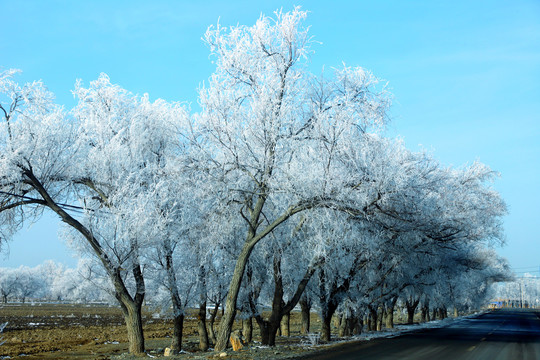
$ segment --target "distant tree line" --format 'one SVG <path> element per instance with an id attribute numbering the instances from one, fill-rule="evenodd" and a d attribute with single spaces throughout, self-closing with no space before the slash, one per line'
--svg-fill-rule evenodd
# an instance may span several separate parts
<path id="1" fill-rule="evenodd" d="M 0 294 L 2 303 L 14 302 L 41 301 L 86 303 L 90 302 L 109 303 L 114 302 L 108 291 L 109 285 L 103 277 L 96 277 L 92 272 L 88 259 L 80 259 L 77 268 L 68 268 L 51 260 L 35 267 L 21 266 L 17 268 L 0 268 Z"/>

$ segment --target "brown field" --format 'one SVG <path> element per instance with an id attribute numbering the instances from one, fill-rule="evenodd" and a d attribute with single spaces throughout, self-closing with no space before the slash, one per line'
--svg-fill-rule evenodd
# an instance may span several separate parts
<path id="1" fill-rule="evenodd" d="M 0 359 L 22 359 L 26 360 L 41 359 L 127 359 L 132 357 L 127 355 L 127 336 L 120 308 L 97 305 L 67 304 L 6 304 L 0 307 L 0 323 L 9 322 L 1 337 L 5 343 L 0 346 Z M 291 317 L 291 337 L 279 337 L 276 348 L 259 348 L 255 346 L 248 347 L 245 351 L 236 352 L 228 351 L 227 358 L 248 359 L 282 358 L 306 353 L 313 350 L 306 346 L 298 346 L 307 340 L 300 336 L 300 314 L 293 313 Z M 169 345 L 172 332 L 172 324 L 168 320 L 156 318 L 149 311 L 144 316 L 145 328 L 144 326 L 147 353 L 152 357 L 162 357 L 164 349 Z M 201 352 L 197 350 L 198 340 L 195 317 L 187 314 L 184 331 L 183 348 L 190 354 L 182 354 L 173 358 L 186 359 L 212 359 L 220 355 L 213 352 Z M 320 332 L 320 323 L 316 315 L 312 314 L 312 332 Z M 254 341 L 259 341 L 257 327 L 254 322 Z"/>

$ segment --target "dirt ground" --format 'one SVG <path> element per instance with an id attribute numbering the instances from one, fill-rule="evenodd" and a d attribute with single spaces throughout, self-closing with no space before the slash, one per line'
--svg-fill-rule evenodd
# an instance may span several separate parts
<path id="1" fill-rule="evenodd" d="M 22 359 L 26 360 L 41 359 L 100 359 L 132 359 L 128 354 L 127 336 L 120 308 L 98 305 L 64 304 L 6 304 L 0 306 L 0 323 L 9 322 L 0 336 L 4 344 L 0 346 L 0 359 Z M 254 359 L 282 359 L 306 354 L 314 350 L 305 336 L 300 336 L 300 314 L 294 312 L 291 317 L 291 337 L 278 337 L 276 348 L 257 346 L 258 334 L 257 327 L 254 322 L 254 343 L 239 352 L 227 351 L 227 356 L 210 351 L 202 352 L 197 349 L 198 341 L 195 317 L 188 314 L 185 322 L 183 346 L 186 353 L 170 358 L 187 359 L 211 359 L 215 358 Z M 145 312 L 144 317 L 145 344 L 149 357 L 162 357 L 165 348 L 169 345 L 172 332 L 172 325 L 170 321 L 160 318 L 150 312 Z M 320 332 L 320 322 L 317 316 L 312 314 L 312 332 Z"/>

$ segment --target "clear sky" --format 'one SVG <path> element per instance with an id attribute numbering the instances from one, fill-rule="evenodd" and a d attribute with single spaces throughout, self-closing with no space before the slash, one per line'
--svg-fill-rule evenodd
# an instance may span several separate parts
<path id="1" fill-rule="evenodd" d="M 310 12 L 307 21 L 316 42 L 310 68 L 317 74 L 322 68 L 342 65 L 363 66 L 389 83 L 395 98 L 388 136 L 401 136 L 410 149 L 428 148 L 444 165 L 460 166 L 478 159 L 502 174 L 493 185 L 508 202 L 510 213 L 505 219 L 507 245 L 498 250 L 519 271 L 538 272 L 540 264 L 540 93 L 540 0 L 369 1 L 236 1 L 30 1 L 0 0 L 0 67 L 23 69 L 19 82 L 40 79 L 57 95 L 57 102 L 69 108 L 75 104 L 71 92 L 78 77 L 87 83 L 105 71 L 112 81 L 135 93 L 149 93 L 150 97 L 191 103 L 197 109 L 196 88 L 211 75 L 213 67 L 208 58 L 208 50 L 200 39 L 207 27 L 219 20 L 225 26 L 240 24 L 252 25 L 262 12 L 269 15 L 278 8 L 289 10 L 296 4 Z M 36 265 L 49 258 L 72 266 L 77 262 L 58 238 L 58 221 L 52 216 L 46 216 L 28 229 L 23 229 L 9 245 L 10 256 L 0 255 L 0 266 Z"/>

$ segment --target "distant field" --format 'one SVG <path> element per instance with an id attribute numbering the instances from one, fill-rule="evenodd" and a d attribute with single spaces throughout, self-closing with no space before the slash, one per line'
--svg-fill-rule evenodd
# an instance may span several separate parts
<path id="1" fill-rule="evenodd" d="M 14 358 L 35 359 L 107 359 L 109 354 L 119 354 L 127 351 L 127 337 L 120 309 L 112 307 L 91 305 L 39 304 L 32 305 L 28 304 L 24 305 L 7 304 L 0 308 L 0 322 L 10 322 L 2 334 L 5 342 L 0 348 L 0 354 Z M 171 327 L 168 321 L 161 319 L 153 319 L 150 314 L 145 314 L 145 334 L 147 339 L 162 339 L 165 347 Z M 189 320 L 186 325 L 186 334 L 194 333 L 193 325 Z"/>

